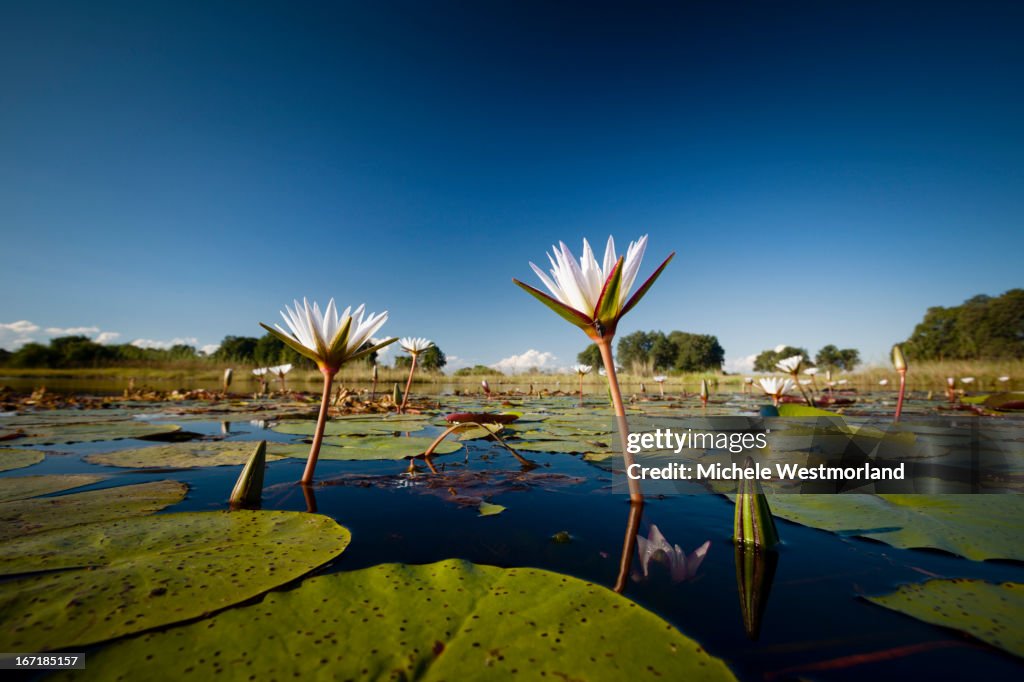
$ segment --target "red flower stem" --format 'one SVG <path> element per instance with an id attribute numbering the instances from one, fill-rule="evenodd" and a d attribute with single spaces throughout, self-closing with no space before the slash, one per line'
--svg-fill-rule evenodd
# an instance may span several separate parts
<path id="1" fill-rule="evenodd" d="M 901 415 L 903 405 L 906 382 L 906 369 L 898 370 L 900 375 L 900 385 L 897 406 L 896 406 L 894 422 L 899 422 Z"/>
<path id="2" fill-rule="evenodd" d="M 321 404 L 315 434 L 302 478 L 300 483 L 307 485 L 312 483 L 315 469 L 324 434 L 330 401 L 331 386 L 336 370 L 321 369 L 324 376 L 324 385 Z"/>
<path id="3" fill-rule="evenodd" d="M 412 381 L 417 362 L 417 354 L 413 353 L 408 377 L 401 405 L 398 411 L 399 414 L 403 414 L 407 405 Z"/>
<path id="4" fill-rule="evenodd" d="M 625 410 L 618 382 L 609 338 L 602 338 L 596 342 L 605 366 L 611 397 L 619 432 L 625 468 L 626 473 L 635 461 L 633 455 L 628 452 L 628 440 L 629 432 L 625 417 Z M 626 475 L 631 504 L 643 504 L 644 499 L 638 481 Z"/>

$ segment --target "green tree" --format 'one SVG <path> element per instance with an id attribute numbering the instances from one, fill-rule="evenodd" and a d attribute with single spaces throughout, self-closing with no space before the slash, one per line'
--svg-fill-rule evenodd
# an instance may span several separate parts
<path id="1" fill-rule="evenodd" d="M 663 369 L 669 369 L 674 365 L 675 353 L 665 334 L 659 331 L 637 332 L 621 337 L 617 346 L 616 362 L 637 374 L 643 374 Z"/>
<path id="2" fill-rule="evenodd" d="M 815 364 L 824 369 L 841 370 L 852 371 L 856 365 L 860 363 L 859 351 L 851 348 L 841 349 L 832 344 L 828 344 L 820 349 L 815 357 Z"/>
<path id="3" fill-rule="evenodd" d="M 233 362 L 250 363 L 255 362 L 255 351 L 259 340 L 254 337 L 248 337 L 226 336 L 214 356 L 217 360 Z"/>
<path id="4" fill-rule="evenodd" d="M 903 343 L 904 351 L 910 359 L 933 360 L 964 359 L 969 360 L 988 359 L 995 360 L 1024 358 L 1024 289 L 1012 289 L 996 297 L 978 295 L 958 306 L 929 308 L 921 322 L 917 324 L 909 339 Z"/>
<path id="5" fill-rule="evenodd" d="M 596 344 L 592 343 L 577 355 L 577 362 L 580 364 L 585 364 L 595 368 L 603 366 L 603 361 L 600 352 L 600 350 Z"/>
<path id="6" fill-rule="evenodd" d="M 471 367 L 465 367 L 457 370 L 452 374 L 457 377 L 476 376 L 504 376 L 504 373 L 499 370 L 493 368 L 485 365 L 478 364 Z"/>
<path id="7" fill-rule="evenodd" d="M 675 369 L 686 372 L 720 371 L 725 358 L 725 353 L 716 336 L 703 334 L 696 334 L 679 331 L 672 331 L 667 338 L 674 351 L 674 357 L 671 364 Z"/>
<path id="8" fill-rule="evenodd" d="M 776 364 L 779 360 L 796 355 L 802 356 L 805 364 L 810 364 L 810 357 L 806 349 L 786 345 L 779 350 L 769 349 L 761 352 L 755 359 L 753 367 L 755 371 L 769 372 L 777 372 Z"/>

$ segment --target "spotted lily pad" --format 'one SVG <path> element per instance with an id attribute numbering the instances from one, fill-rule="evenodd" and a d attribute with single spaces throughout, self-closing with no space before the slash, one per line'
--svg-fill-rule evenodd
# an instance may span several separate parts
<path id="1" fill-rule="evenodd" d="M 1024 583 L 1012 583 L 994 584 L 978 580 L 958 579 L 947 580 L 938 579 L 919 584 L 903 585 L 894 593 L 873 597 L 866 597 L 869 601 L 928 623 L 963 631 L 989 644 L 1020 657 L 1024 657 L 1024 631 L 1020 626 L 1021 615 L 1024 611 Z"/>
<path id="2" fill-rule="evenodd" d="M 185 484 L 175 481 L 158 481 L 76 493 L 53 497 L 40 497 L 0 503 L 0 541 L 6 541 L 19 536 L 92 522 L 146 515 L 163 509 L 184 499 L 188 489 Z"/>
<path id="3" fill-rule="evenodd" d="M 7 471 L 27 467 L 45 460 L 45 453 L 35 450 L 8 448 L 0 448 L 0 471 Z"/>
<path id="4" fill-rule="evenodd" d="M 235 511 L 151 515 L 38 533 L 8 541 L 0 558 L 0 575 L 47 571 L 0 582 L 0 651 L 42 651 L 65 650 L 195 618 L 245 601 L 297 578 L 338 555 L 349 544 L 350 533 L 325 515 L 276 511 Z M 90 676 L 105 680 L 104 674 L 94 675 L 90 663 Z"/>
<path id="5" fill-rule="evenodd" d="M 352 460 L 397 460 L 422 455 L 433 442 L 435 438 L 423 437 L 369 436 L 365 437 L 333 437 L 324 439 L 325 446 L 320 453 L 319 459 Z M 305 458 L 309 452 L 309 444 L 275 444 L 269 451 L 278 455 Z M 434 454 L 440 455 L 452 453 L 462 448 L 461 444 L 445 439 L 435 449 Z"/>
<path id="6" fill-rule="evenodd" d="M 1024 514 L 1024 496 L 1012 494 L 1002 495 L 967 494 L 907 495 L 878 495 L 856 494 L 840 495 L 773 495 L 769 505 L 776 516 L 805 525 L 830 531 L 870 538 L 901 548 L 928 548 L 939 549 L 975 560 L 998 559 L 1024 560 L 1024 545 L 1020 541 L 1020 520 Z"/>
<path id="7" fill-rule="evenodd" d="M 255 671 L 262 679 L 459 680 L 475 679 L 628 680 L 681 679 L 734 680 L 727 666 L 656 615 L 601 586 L 539 569 L 480 566 L 456 559 L 419 566 L 390 564 L 309 579 L 293 591 L 271 593 L 258 605 L 223 612 L 212 619 L 117 643 L 90 657 L 88 676 L 93 679 L 198 677 L 223 680 L 248 680 Z"/>
<path id="8" fill-rule="evenodd" d="M 115 421 L 95 423 L 47 424 L 21 428 L 25 435 L 10 441 L 19 445 L 61 444 L 113 440 L 129 438 L 143 438 L 165 434 L 180 430 L 179 426 L 172 424 L 143 422 L 139 421 Z"/>
<path id="9" fill-rule="evenodd" d="M 206 467 L 245 464 L 251 456 L 255 443 L 246 441 L 194 441 L 128 449 L 85 456 L 86 461 L 100 465 L 130 468 L 183 468 Z M 268 460 L 280 460 L 281 456 L 268 455 Z"/>
<path id="10" fill-rule="evenodd" d="M 411 416 L 404 415 L 396 417 L 390 417 L 368 418 L 362 415 L 358 418 L 345 418 L 330 420 L 325 426 L 325 436 L 337 436 L 386 434 L 400 432 L 416 432 L 428 426 L 431 422 L 427 417 Z M 316 422 L 312 420 L 282 422 L 272 429 L 277 432 L 292 435 L 313 436 L 316 428 Z"/>
<path id="11" fill-rule="evenodd" d="M 0 478 L 0 503 L 16 500 L 26 499 L 92 484 L 105 479 L 106 476 L 90 474 L 68 474 L 62 475 L 21 476 Z"/>

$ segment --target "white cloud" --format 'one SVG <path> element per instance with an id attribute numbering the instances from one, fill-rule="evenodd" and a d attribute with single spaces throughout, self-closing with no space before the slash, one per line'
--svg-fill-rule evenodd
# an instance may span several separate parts
<path id="1" fill-rule="evenodd" d="M 199 349 L 199 351 L 206 355 L 211 355 L 216 352 L 219 348 L 221 344 L 206 344 Z"/>
<path id="2" fill-rule="evenodd" d="M 93 325 L 88 327 L 70 327 L 66 328 L 54 327 L 50 327 L 46 328 L 46 333 L 59 336 L 72 335 L 85 335 L 97 333 L 101 330 Z"/>
<path id="3" fill-rule="evenodd" d="M 37 325 L 27 320 L 21 320 L 10 323 L 0 323 L 0 330 L 13 333 L 22 336 L 36 332 L 41 328 Z"/>
<path id="4" fill-rule="evenodd" d="M 774 348 L 774 352 L 779 353 L 780 353 L 787 347 L 786 344 L 779 344 Z"/>
<path id="5" fill-rule="evenodd" d="M 757 354 L 752 354 L 747 356 L 736 358 L 726 358 L 722 368 L 729 373 L 749 373 L 753 372 L 753 367 Z"/>
<path id="6" fill-rule="evenodd" d="M 102 344 L 107 344 L 112 343 L 122 335 L 117 332 L 101 332 L 94 339 L 97 343 Z"/>
<path id="7" fill-rule="evenodd" d="M 529 348 L 525 353 L 510 356 L 490 365 L 492 368 L 511 374 L 523 372 L 535 368 L 542 370 L 550 370 L 556 368 L 557 357 L 552 352 L 544 352 Z"/>
<path id="8" fill-rule="evenodd" d="M 182 338 L 178 337 L 170 340 L 136 339 L 130 342 L 135 347 L 147 349 L 168 349 L 176 345 L 185 345 L 196 346 L 199 340 L 195 337 L 186 337 Z"/>

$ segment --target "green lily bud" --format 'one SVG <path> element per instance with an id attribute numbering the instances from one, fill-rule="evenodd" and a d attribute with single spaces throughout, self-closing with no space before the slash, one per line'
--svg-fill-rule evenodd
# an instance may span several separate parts
<path id="1" fill-rule="evenodd" d="M 892 349 L 892 361 L 896 370 L 902 372 L 907 370 L 907 363 L 903 351 L 899 345 L 894 345 Z"/>
<path id="2" fill-rule="evenodd" d="M 255 507 L 260 505 L 266 462 L 266 441 L 260 441 L 242 471 L 231 494 L 230 503 L 232 507 Z"/>

